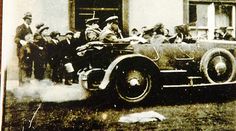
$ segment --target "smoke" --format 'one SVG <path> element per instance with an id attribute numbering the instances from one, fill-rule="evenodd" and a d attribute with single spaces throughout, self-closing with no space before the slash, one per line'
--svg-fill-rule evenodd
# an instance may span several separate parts
<path id="1" fill-rule="evenodd" d="M 49 80 L 38 81 L 36 80 L 32 80 L 31 83 L 23 85 L 22 87 L 18 87 L 18 82 L 14 81 L 9 82 L 9 85 L 11 85 L 11 86 L 7 86 L 7 91 L 9 91 L 13 93 L 16 98 L 21 100 L 25 98 L 29 98 L 33 100 L 35 99 L 39 99 L 44 102 L 62 102 L 79 100 L 83 100 L 87 99 L 90 95 L 90 93 L 81 87 L 79 87 L 79 84 L 74 84 L 70 86 L 65 85 L 61 84 L 54 84 Z"/>

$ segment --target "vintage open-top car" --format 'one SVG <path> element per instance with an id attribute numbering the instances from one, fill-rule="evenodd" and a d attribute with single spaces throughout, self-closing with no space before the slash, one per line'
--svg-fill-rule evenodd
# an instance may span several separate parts
<path id="1" fill-rule="evenodd" d="M 235 84 L 236 66 L 235 58 L 236 54 L 236 42 L 220 40 L 200 40 L 195 43 L 140 43 L 136 42 L 131 44 L 126 42 L 122 43 L 110 43 L 92 42 L 88 43 L 84 46 L 78 48 L 78 55 L 83 56 L 80 60 L 83 65 L 78 73 L 80 86 L 91 91 L 105 90 L 109 90 L 113 91 L 113 95 L 124 102 L 131 103 L 137 103 L 143 101 L 151 95 L 159 93 L 159 89 L 170 87 L 193 87 L 206 86 L 230 84 Z"/>

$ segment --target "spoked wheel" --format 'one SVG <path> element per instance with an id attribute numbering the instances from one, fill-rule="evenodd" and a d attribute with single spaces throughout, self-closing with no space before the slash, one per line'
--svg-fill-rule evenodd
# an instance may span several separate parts
<path id="1" fill-rule="evenodd" d="M 206 79 L 211 83 L 220 83 L 229 82 L 235 80 L 236 69 L 236 65 L 234 56 L 228 51 L 224 49 L 217 48 L 209 51 L 204 55 L 201 61 L 201 70 L 203 73 Z"/>
<path id="2" fill-rule="evenodd" d="M 152 91 L 154 80 L 153 82 L 153 77 L 150 70 L 147 67 L 147 65 L 140 63 L 136 65 L 133 63 L 134 64 L 129 64 L 126 66 L 120 66 L 117 73 L 115 83 L 115 89 L 119 98 L 124 102 L 129 103 L 137 103 L 142 101 L 148 97 L 151 93 L 151 89 Z"/>

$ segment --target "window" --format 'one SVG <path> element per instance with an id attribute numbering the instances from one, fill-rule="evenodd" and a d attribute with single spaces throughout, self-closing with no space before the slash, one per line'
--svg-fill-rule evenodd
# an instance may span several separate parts
<path id="1" fill-rule="evenodd" d="M 220 27 L 224 26 L 225 27 L 227 26 L 232 27 L 232 6 L 222 5 L 215 5 L 215 25 L 216 27 Z"/>
<path id="2" fill-rule="evenodd" d="M 208 5 L 200 4 L 190 4 L 189 9 L 189 22 L 193 24 L 192 25 L 200 27 L 198 26 L 207 26 L 207 13 Z"/>
<path id="3" fill-rule="evenodd" d="M 235 34 L 235 4 L 226 3 L 212 2 L 206 1 L 208 2 L 190 2 L 189 5 L 189 21 L 190 25 L 191 33 L 195 35 L 195 37 L 206 39 L 213 39 L 214 37 L 214 31 L 220 27 L 230 27 L 229 29 L 232 33 L 233 37 Z M 202 37 L 203 35 L 204 37 L 204 38 Z"/>

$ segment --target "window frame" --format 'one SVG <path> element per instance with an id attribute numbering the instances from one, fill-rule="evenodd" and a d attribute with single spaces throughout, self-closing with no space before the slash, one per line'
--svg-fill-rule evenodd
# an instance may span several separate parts
<path id="1" fill-rule="evenodd" d="M 215 5 L 220 3 L 214 2 L 205 2 L 201 1 L 201 2 L 197 0 L 193 0 L 189 1 L 189 3 L 188 8 L 190 8 L 190 4 L 208 4 L 208 11 L 206 12 L 208 12 L 207 16 L 208 14 L 207 22 L 207 26 L 195 26 L 197 25 L 191 26 L 190 24 L 190 30 L 193 31 L 197 32 L 196 34 L 198 35 L 198 30 L 205 30 L 207 33 L 207 39 L 212 39 L 214 38 L 214 34 L 215 30 L 219 27 L 216 27 L 215 14 Z M 235 19 L 236 15 L 235 8 L 236 4 L 234 3 L 228 3 L 227 3 L 224 2 L 219 4 L 228 5 L 232 6 L 232 11 L 231 15 L 232 19 L 231 24 L 232 22 L 232 26 L 229 26 L 229 30 L 232 30 L 232 34 L 235 38 L 235 28 L 236 24 Z M 190 14 L 191 16 L 189 9 L 188 11 L 188 18 L 189 18 Z M 189 19 L 188 19 L 188 23 L 189 23 Z"/>

